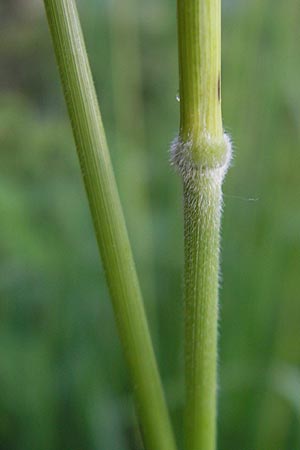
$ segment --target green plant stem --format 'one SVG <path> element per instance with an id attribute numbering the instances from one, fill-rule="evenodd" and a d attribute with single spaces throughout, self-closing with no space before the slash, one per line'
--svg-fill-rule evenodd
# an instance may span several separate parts
<path id="1" fill-rule="evenodd" d="M 97 238 L 120 336 L 133 383 L 139 416 L 147 449 L 156 450 L 175 450 L 175 445 L 145 315 L 140 290 L 119 198 L 111 164 L 104 132 L 77 12 L 74 0 L 44 0 L 55 51 L 77 148 L 81 168 Z"/>
<path id="2" fill-rule="evenodd" d="M 186 450 L 214 450 L 216 446 L 216 413 L 217 355 L 218 291 L 220 224 L 222 197 L 221 185 L 230 160 L 230 142 L 223 132 L 221 112 L 220 86 L 221 56 L 221 23 L 220 0 L 178 0 L 178 27 L 180 90 L 180 133 L 172 148 L 172 161 L 183 178 L 184 206 L 185 276 L 185 366 L 186 392 L 185 419 L 185 436 Z"/>
<path id="3" fill-rule="evenodd" d="M 220 0 L 177 0 L 179 62 L 180 78 L 180 104 L 181 134 L 182 138 L 192 137 L 197 140 L 204 130 L 215 137 L 222 138 L 223 134 L 222 120 L 220 102 L 221 45 L 221 11 Z"/>
<path id="4" fill-rule="evenodd" d="M 218 293 L 219 241 L 221 191 L 221 181 L 215 179 L 215 173 L 202 175 L 195 183 L 184 183 L 185 259 L 185 322 L 186 394 L 185 427 L 186 450 L 215 450 L 216 430 L 216 387 L 217 353 Z"/>

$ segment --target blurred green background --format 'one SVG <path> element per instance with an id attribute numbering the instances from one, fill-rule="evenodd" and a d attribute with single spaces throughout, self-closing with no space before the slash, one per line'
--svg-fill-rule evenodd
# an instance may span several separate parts
<path id="1" fill-rule="evenodd" d="M 131 395 L 130 383 L 120 348 L 80 173 L 41 0 L 0 0 L 1 39 L 0 44 L 1 67 L 0 122 L 1 157 L 0 170 L 1 265 L 0 276 L 0 450 L 141 450 L 141 445 Z M 300 450 L 300 176 L 300 57 L 299 0 L 223 0 L 223 108 L 225 128 L 232 135 L 235 157 L 224 187 L 224 196 L 219 375 L 219 450 Z M 115 170 L 143 290 L 152 333 L 178 439 L 182 443 L 183 367 L 182 269 L 183 258 L 182 203 L 180 181 L 168 165 L 168 146 L 177 132 L 179 113 L 175 2 L 170 0 L 80 0 L 78 5 Z"/>

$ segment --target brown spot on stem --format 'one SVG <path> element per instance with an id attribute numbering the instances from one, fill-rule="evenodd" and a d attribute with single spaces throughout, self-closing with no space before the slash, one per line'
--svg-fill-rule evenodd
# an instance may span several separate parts
<path id="1" fill-rule="evenodd" d="M 221 93 L 221 84 L 220 75 L 219 73 L 218 80 L 218 84 L 217 88 L 218 92 L 218 100 L 220 103 Z"/>

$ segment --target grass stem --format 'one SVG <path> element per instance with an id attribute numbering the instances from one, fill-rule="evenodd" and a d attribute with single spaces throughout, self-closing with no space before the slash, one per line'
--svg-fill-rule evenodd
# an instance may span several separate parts
<path id="1" fill-rule="evenodd" d="M 75 2 L 74 0 L 44 0 L 65 97 L 72 126 L 83 177 L 102 259 L 120 336 L 133 383 L 139 417 L 141 422 L 146 448 L 150 450 L 176 450 L 165 401 L 146 320 L 138 281 L 110 158 L 84 42 Z"/>
<path id="2" fill-rule="evenodd" d="M 180 81 L 180 132 L 172 147 L 172 162 L 177 168 L 183 180 L 184 208 L 185 272 L 185 368 L 186 390 L 185 421 L 185 436 L 186 450 L 214 450 L 216 446 L 216 407 L 217 361 L 218 292 L 220 229 L 222 197 L 221 185 L 230 160 L 230 141 L 223 132 L 221 109 L 221 90 L 220 83 L 221 61 L 221 13 L 220 0 L 177 0 L 178 14 L 179 67 Z"/>

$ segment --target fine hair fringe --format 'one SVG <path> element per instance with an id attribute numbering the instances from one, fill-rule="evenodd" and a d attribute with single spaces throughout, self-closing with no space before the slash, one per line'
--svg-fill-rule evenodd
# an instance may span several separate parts
<path id="1" fill-rule="evenodd" d="M 176 137 L 171 144 L 170 151 L 170 163 L 182 177 L 184 182 L 191 181 L 195 181 L 202 176 L 210 176 L 214 175 L 219 178 L 223 179 L 230 165 L 232 154 L 231 138 L 225 133 L 223 134 L 223 138 L 213 138 L 209 133 L 203 133 L 200 139 L 195 142 L 191 139 L 184 140 L 179 136 Z"/>

